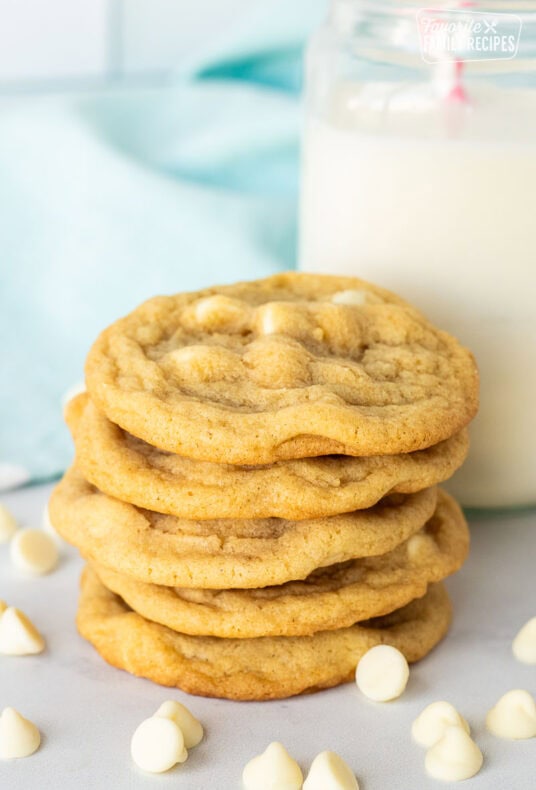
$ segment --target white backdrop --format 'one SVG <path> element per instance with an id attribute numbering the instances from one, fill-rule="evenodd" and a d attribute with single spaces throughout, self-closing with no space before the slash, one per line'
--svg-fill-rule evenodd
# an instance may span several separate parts
<path id="1" fill-rule="evenodd" d="M 176 68 L 200 46 L 226 26 L 236 25 L 244 15 L 265 4 L 265 0 L 146 0 L 0 0 L 0 92 L 21 88 L 46 88 L 59 82 L 81 80 L 100 83 L 112 77 L 145 74 L 154 76 L 163 75 Z"/>

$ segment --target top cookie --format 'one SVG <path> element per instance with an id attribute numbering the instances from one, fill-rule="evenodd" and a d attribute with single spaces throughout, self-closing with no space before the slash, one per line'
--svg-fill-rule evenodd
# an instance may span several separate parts
<path id="1" fill-rule="evenodd" d="M 408 452 L 431 446 L 461 430 L 477 412 L 478 376 L 473 356 L 450 335 L 434 328 L 421 314 L 393 294 L 356 278 L 287 273 L 261 280 L 149 300 L 103 332 L 90 351 L 86 367 L 87 386 L 93 398 L 110 419 L 134 435 L 162 449 L 201 460 L 240 464 L 263 464 L 278 460 L 336 453 L 362 456 Z"/>

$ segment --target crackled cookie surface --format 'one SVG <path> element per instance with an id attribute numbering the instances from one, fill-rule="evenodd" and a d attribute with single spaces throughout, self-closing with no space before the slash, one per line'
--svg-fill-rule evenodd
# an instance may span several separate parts
<path id="1" fill-rule="evenodd" d="M 389 615 L 344 629 L 323 632 L 307 637 L 268 637 L 253 639 L 221 639 L 214 637 L 187 636 L 145 619 L 128 608 L 126 604 L 102 585 L 93 571 L 86 569 L 83 576 L 77 623 L 80 632 L 110 664 L 163 685 L 177 687 L 192 694 L 246 700 L 277 699 L 333 686 L 352 680 L 359 658 L 373 645 L 385 643 L 397 647 L 410 662 L 418 660 L 427 654 L 447 632 L 451 617 L 451 605 L 442 584 L 433 585 L 424 597 Z"/>
<path id="2" fill-rule="evenodd" d="M 256 281 L 149 300 L 103 332 L 89 353 L 85 376 L 91 397 L 113 422 L 150 444 L 181 455 L 214 462 L 257 465 L 284 459 L 335 453 L 354 455 L 390 455 L 427 448 L 459 432 L 477 412 L 478 378 L 473 356 L 448 334 L 436 329 L 418 312 L 391 293 L 354 278 L 287 273 Z M 354 294 L 353 304 L 338 297 L 349 290 Z"/>
<path id="3" fill-rule="evenodd" d="M 309 635 L 319 631 L 343 628 L 362 620 L 386 614 L 423 595 L 429 584 L 439 581 L 458 570 L 468 554 L 469 534 L 463 515 L 453 499 L 440 491 L 437 510 L 422 530 L 390 552 L 379 557 L 359 559 L 317 570 L 304 580 L 289 582 L 283 585 L 249 590 L 197 590 L 145 584 L 111 570 L 95 566 L 96 573 L 105 586 L 117 594 L 135 611 L 144 617 L 183 633 L 231 638 Z"/>
<path id="4" fill-rule="evenodd" d="M 369 510 L 311 520 L 256 519 L 186 520 L 137 508 L 101 493 L 91 485 L 74 468 L 67 472 L 52 494 L 49 506 L 51 522 L 65 539 L 76 546 L 87 559 L 142 581 L 161 585 L 218 589 L 263 587 L 306 577 L 315 569 L 354 558 L 385 553 L 419 530 L 431 517 L 436 507 L 437 493 L 435 488 L 409 495 L 393 495 Z"/>
<path id="5" fill-rule="evenodd" d="M 77 462 L 87 480 L 106 493 L 144 508 L 192 519 L 225 518 L 256 518 L 277 517 L 291 519 L 318 518 L 372 506 L 388 493 L 413 493 L 447 479 L 462 464 L 468 450 L 468 435 L 465 429 L 447 440 L 425 450 L 394 456 L 373 456 L 358 458 L 338 455 L 278 462 L 271 465 L 248 467 L 198 461 L 157 449 L 116 426 L 84 395 L 71 401 L 67 410 L 67 419 L 75 440 Z"/>

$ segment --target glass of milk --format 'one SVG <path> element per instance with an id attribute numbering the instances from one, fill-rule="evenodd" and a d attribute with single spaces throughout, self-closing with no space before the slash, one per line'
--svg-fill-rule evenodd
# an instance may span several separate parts
<path id="1" fill-rule="evenodd" d="M 451 483 L 451 490 L 469 507 L 498 508 L 536 505 L 536 2 L 435 4 L 433 13 L 413 3 L 382 0 L 333 0 L 327 21 L 310 42 L 307 57 L 301 194 L 300 267 L 308 271 L 356 275 L 390 288 L 414 303 L 435 323 L 455 335 L 475 353 L 481 373 L 481 410 L 471 429 L 471 457 Z"/>

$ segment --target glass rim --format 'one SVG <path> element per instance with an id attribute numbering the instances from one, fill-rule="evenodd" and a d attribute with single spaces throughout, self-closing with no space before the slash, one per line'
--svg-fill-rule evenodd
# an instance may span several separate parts
<path id="1" fill-rule="evenodd" d="M 472 14 L 503 15 L 518 18 L 516 54 L 512 58 L 502 57 L 469 57 L 469 52 L 463 52 L 457 59 L 469 62 L 494 63 L 524 61 L 523 69 L 536 61 L 536 0 L 474 0 L 470 7 L 456 7 L 446 0 L 439 0 L 426 4 L 408 0 L 331 0 L 326 23 L 328 27 L 340 41 L 357 50 L 382 52 L 388 61 L 394 56 L 401 55 L 407 58 L 422 57 L 419 24 L 419 12 L 461 13 L 470 18 Z M 447 52 L 445 59 L 451 57 Z"/>

